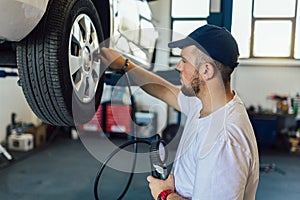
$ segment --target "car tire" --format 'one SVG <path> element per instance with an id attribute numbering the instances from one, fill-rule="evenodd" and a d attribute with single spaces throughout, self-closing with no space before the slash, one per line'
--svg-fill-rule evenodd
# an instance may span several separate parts
<path id="1" fill-rule="evenodd" d="M 100 52 L 99 45 L 104 39 L 100 19 L 96 9 L 90 0 L 50 0 L 47 10 L 42 20 L 29 36 L 18 44 L 17 49 L 17 61 L 21 86 L 26 99 L 32 110 L 38 118 L 47 123 L 60 126 L 70 126 L 82 124 L 90 120 L 94 115 L 100 103 L 103 87 L 102 67 L 100 61 L 95 55 Z M 76 70 L 71 70 L 73 66 L 72 58 L 81 63 L 76 63 Z"/>

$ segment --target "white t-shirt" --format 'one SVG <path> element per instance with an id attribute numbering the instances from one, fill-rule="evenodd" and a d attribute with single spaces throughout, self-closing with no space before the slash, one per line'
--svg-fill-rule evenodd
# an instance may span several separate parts
<path id="1" fill-rule="evenodd" d="M 177 192 L 184 197 L 192 199 L 211 200 L 235 200 L 237 199 L 254 200 L 258 184 L 259 176 L 259 162 L 257 146 L 254 132 L 245 109 L 244 105 L 241 100 L 236 94 L 233 99 L 224 106 L 208 116 L 203 118 L 199 118 L 202 107 L 201 101 L 195 97 L 188 97 L 180 93 L 178 97 L 179 105 L 182 111 L 187 117 L 183 134 L 179 144 L 173 168 L 173 172 L 175 179 L 175 187 Z"/>

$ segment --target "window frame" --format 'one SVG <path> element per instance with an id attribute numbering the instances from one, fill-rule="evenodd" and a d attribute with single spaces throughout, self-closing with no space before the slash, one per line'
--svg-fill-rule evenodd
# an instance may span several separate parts
<path id="1" fill-rule="evenodd" d="M 296 32 L 296 24 L 298 4 L 298 0 L 295 0 L 295 6 L 294 17 L 255 17 L 254 15 L 255 1 L 258 1 L 256 0 L 252 0 L 251 26 L 250 41 L 249 57 L 247 58 L 242 58 L 245 59 L 254 59 L 258 58 L 271 59 L 294 59 L 298 60 L 298 58 L 295 58 L 295 52 Z M 291 45 L 290 49 L 289 56 L 262 56 L 254 55 L 254 40 L 255 34 L 254 36 L 255 28 L 255 23 L 260 21 L 290 21 L 292 24 L 291 29 Z"/>
<path id="2" fill-rule="evenodd" d="M 174 22 L 177 21 L 206 21 L 208 24 L 208 19 L 210 15 L 210 11 L 209 14 L 207 17 L 173 17 L 172 13 L 172 9 L 173 3 L 174 0 L 171 0 L 170 3 L 170 8 L 171 6 L 170 12 L 170 16 L 171 30 L 174 30 Z M 172 50 L 170 50 L 170 58 L 174 57 L 175 59 L 176 61 L 177 59 L 175 58 L 179 57 L 180 57 L 180 55 L 174 54 Z M 171 37 L 170 35 L 171 41 L 173 41 L 173 36 L 171 32 Z M 209 9 L 211 5 L 211 0 L 209 2 Z M 172 58 L 171 60 L 173 60 Z"/>

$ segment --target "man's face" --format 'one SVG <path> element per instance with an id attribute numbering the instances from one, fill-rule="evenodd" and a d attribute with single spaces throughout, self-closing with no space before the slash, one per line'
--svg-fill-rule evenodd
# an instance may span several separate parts
<path id="1" fill-rule="evenodd" d="M 204 84 L 204 81 L 202 80 L 200 75 L 195 64 L 196 59 L 192 52 L 193 47 L 191 46 L 187 46 L 182 49 L 181 56 L 182 58 L 178 64 L 176 68 L 180 73 L 180 80 L 182 84 L 182 86 L 181 90 L 185 96 L 195 96 L 200 92 L 200 88 L 201 84 Z"/>

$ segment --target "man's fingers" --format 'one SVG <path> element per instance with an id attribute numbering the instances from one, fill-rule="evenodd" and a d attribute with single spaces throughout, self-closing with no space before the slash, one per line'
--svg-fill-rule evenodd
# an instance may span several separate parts
<path id="1" fill-rule="evenodd" d="M 104 47 L 102 48 L 101 48 L 100 52 L 97 56 L 99 57 L 101 61 L 105 63 L 105 65 L 109 66 L 113 63 L 116 58 L 114 58 L 112 54 L 110 49 Z"/>
<path id="2" fill-rule="evenodd" d="M 102 59 L 106 59 L 107 60 L 109 58 L 108 53 L 108 49 L 103 47 L 102 49 L 101 47 L 100 54 L 97 55 Z"/>
<path id="3" fill-rule="evenodd" d="M 122 55 L 115 51 L 115 50 L 104 47 L 102 47 L 98 56 L 101 60 L 106 66 L 110 66 L 113 69 L 120 69 L 124 64 L 125 60 L 126 59 L 122 57 Z"/>
<path id="4" fill-rule="evenodd" d="M 151 182 L 153 178 L 152 176 L 148 176 L 147 179 L 148 182 Z"/>
<path id="5" fill-rule="evenodd" d="M 104 62 L 104 65 L 109 66 L 108 60 L 102 55 L 101 54 L 97 54 L 97 56 L 100 60 L 103 64 Z"/>
<path id="6" fill-rule="evenodd" d="M 174 179 L 173 173 L 172 175 L 171 173 L 169 174 L 167 179 Z"/>

